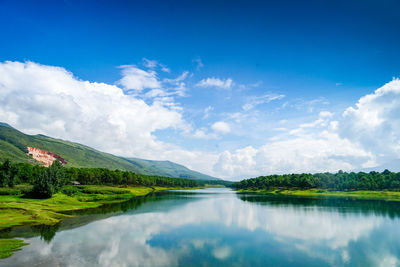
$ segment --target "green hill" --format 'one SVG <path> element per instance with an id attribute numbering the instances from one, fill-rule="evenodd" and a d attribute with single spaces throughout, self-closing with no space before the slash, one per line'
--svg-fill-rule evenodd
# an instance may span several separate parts
<path id="1" fill-rule="evenodd" d="M 131 171 L 137 173 L 151 175 L 156 175 L 170 177 L 175 177 L 204 180 L 217 180 L 218 178 L 213 177 L 197 172 L 191 170 L 181 165 L 168 161 L 156 161 L 133 158 L 125 158 L 102 152 L 81 144 L 71 142 L 53 138 L 42 135 L 27 135 L 19 131 L 4 123 L 0 123 L 0 159 L 4 159 L 8 158 L 17 162 L 27 162 L 31 157 L 25 154 L 27 146 L 35 147 L 58 154 L 68 162 L 67 166 L 73 167 L 100 168 L 117 169 Z"/>
<path id="2" fill-rule="evenodd" d="M 194 171 L 193 171 L 182 165 L 178 164 L 168 161 L 159 161 L 147 160 L 136 158 L 125 158 L 125 159 L 139 168 L 143 174 L 164 176 L 171 177 L 185 178 L 190 179 L 194 179 L 193 177 L 197 177 L 195 179 L 206 180 L 214 180 L 218 178 L 213 177 Z"/>

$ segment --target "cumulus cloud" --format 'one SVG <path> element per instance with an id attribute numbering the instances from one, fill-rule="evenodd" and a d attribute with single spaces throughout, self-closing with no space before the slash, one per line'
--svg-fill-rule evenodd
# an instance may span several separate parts
<path id="1" fill-rule="evenodd" d="M 228 123 L 221 121 L 217 121 L 219 122 L 215 122 L 211 127 L 215 132 L 223 134 L 229 133 L 231 130 L 230 125 Z"/>
<path id="2" fill-rule="evenodd" d="M 39 133 L 88 145 L 100 150 L 123 156 L 132 156 L 162 160 L 170 160 L 209 174 L 230 179 L 277 173 L 308 172 L 351 170 L 373 167 L 400 158 L 400 79 L 395 79 L 372 93 L 363 97 L 352 107 L 347 108 L 342 114 L 338 112 L 322 111 L 313 120 L 292 125 L 288 120 L 283 120 L 270 129 L 279 129 L 274 136 L 266 138 L 263 145 L 256 146 L 249 144 L 234 150 L 199 151 L 186 149 L 173 144 L 159 141 L 155 134 L 158 130 L 172 129 L 198 139 L 218 139 L 228 133 L 236 134 L 230 127 L 245 123 L 256 123 L 238 112 L 212 124 L 210 129 L 201 128 L 197 129 L 186 122 L 183 116 L 185 110 L 175 103 L 175 97 L 184 95 L 186 89 L 185 82 L 190 73 L 185 72 L 173 79 L 159 79 L 156 72 L 143 70 L 131 65 L 122 67 L 122 77 L 116 85 L 81 80 L 63 68 L 43 65 L 31 62 L 2 62 L 0 66 L 0 121 L 6 122 L 20 130 L 29 134 Z M 250 109 L 262 102 L 280 99 L 283 95 L 265 96 L 256 99 L 246 107 Z M 206 119 L 212 110 L 211 105 L 199 114 Z M 127 94 L 127 90 L 135 90 L 136 94 Z M 242 137 L 250 137 L 245 133 Z"/>
<path id="3" fill-rule="evenodd" d="M 363 146 L 367 150 L 377 155 L 379 163 L 382 163 L 391 159 L 396 159 L 400 158 L 400 79 L 395 79 L 378 89 L 373 93 L 360 98 L 354 107 L 350 107 L 343 112 L 343 117 L 339 125 L 340 136 L 348 139 Z"/>
<path id="4" fill-rule="evenodd" d="M 345 139 L 338 138 L 338 135 L 326 131 L 316 134 L 308 134 L 284 140 L 276 140 L 257 148 L 251 146 L 236 150 L 235 152 L 226 151 L 221 154 L 217 163 L 214 167 L 215 171 L 219 173 L 225 173 L 229 176 L 234 177 L 243 177 L 254 176 L 278 173 L 294 173 L 327 171 L 350 170 L 358 166 L 369 163 L 373 159 L 373 155 L 369 153 Z"/>
<path id="5" fill-rule="evenodd" d="M 123 65 L 119 67 L 122 69 L 122 73 L 123 77 L 117 82 L 125 89 L 130 90 L 141 91 L 144 89 L 148 89 L 161 88 L 161 85 L 154 71 L 147 71 L 140 69 L 133 65 Z"/>
<path id="6" fill-rule="evenodd" d="M 336 120 L 333 113 L 326 111 L 320 112 L 317 119 L 309 123 L 301 124 L 287 133 L 276 136 L 262 146 L 257 148 L 250 146 L 232 151 L 225 151 L 220 154 L 218 161 L 214 166 L 214 171 L 220 173 L 226 173 L 232 176 L 241 177 L 262 175 L 275 173 L 310 172 L 349 170 L 356 170 L 374 167 L 392 160 L 400 159 L 400 79 L 395 79 L 374 92 L 361 98 L 354 107 L 350 107 L 345 110 L 340 118 Z"/>
<path id="7" fill-rule="evenodd" d="M 29 134 L 42 134 L 84 144 L 103 151 L 123 156 L 130 156 L 162 160 L 170 160 L 184 165 L 192 169 L 201 171 L 208 174 L 212 174 L 212 162 L 216 162 L 218 155 L 213 152 L 191 151 L 170 143 L 166 143 L 158 140 L 154 133 L 159 130 L 168 129 L 175 129 L 184 133 L 192 130 L 183 118 L 182 110 L 156 99 L 168 98 L 163 90 L 158 91 L 148 91 L 156 100 L 151 105 L 134 95 L 127 95 L 122 88 L 109 84 L 85 81 L 79 79 L 63 68 L 43 65 L 31 62 L 2 62 L 0 66 L 0 121 L 8 123 L 19 130 Z"/>
<path id="8" fill-rule="evenodd" d="M 218 161 L 214 166 L 214 171 L 218 173 L 224 173 L 232 177 L 246 177 L 278 173 L 282 174 L 287 173 L 316 172 L 325 171 L 351 170 L 356 168 L 369 167 L 376 165 L 374 154 L 366 150 L 364 147 L 345 138 L 340 137 L 337 131 L 337 121 L 332 120 L 333 113 L 326 111 L 322 111 L 316 120 L 312 122 L 298 125 L 299 127 L 276 136 L 270 139 L 270 141 L 257 148 L 250 146 L 238 149 L 234 151 L 225 151 L 220 154 Z"/>
<path id="9" fill-rule="evenodd" d="M 149 157 L 151 152 L 147 156 L 145 151 L 161 152 L 168 149 L 168 145 L 158 141 L 153 134 L 155 131 L 169 128 L 184 129 L 186 125 L 180 112 L 169 108 L 157 102 L 150 105 L 131 95 L 126 95 L 121 88 L 113 85 L 79 80 L 63 68 L 40 65 L 32 62 L 5 62 L 0 64 L 0 121 L 4 121 L 27 133 L 34 134 L 40 133 L 89 145 L 101 150 L 122 155 L 141 155 Z M 128 72 L 143 73 L 132 67 L 127 67 Z M 135 86 L 137 88 L 144 88 L 144 84 Z M 155 77 L 147 72 L 146 77 Z"/>
<path id="10" fill-rule="evenodd" d="M 221 121 L 220 121 L 213 123 L 211 126 L 211 131 L 210 129 L 208 130 L 204 127 L 195 131 L 193 135 L 194 138 L 201 139 L 220 139 L 221 135 L 229 133 L 231 129 L 230 125 L 228 123 Z M 204 111 L 208 112 L 210 107 Z M 206 115 L 208 115 L 207 112 Z M 202 117 L 205 118 L 207 117 Z"/>
<path id="11" fill-rule="evenodd" d="M 195 85 L 197 86 L 200 87 L 215 87 L 225 89 L 230 89 L 233 84 L 233 82 L 231 78 L 226 79 L 222 79 L 211 77 L 213 78 L 209 78 L 203 79 L 199 82 Z"/>

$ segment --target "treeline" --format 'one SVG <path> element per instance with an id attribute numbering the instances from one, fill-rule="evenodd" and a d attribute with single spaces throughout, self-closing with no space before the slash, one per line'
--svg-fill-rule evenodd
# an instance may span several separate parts
<path id="1" fill-rule="evenodd" d="M 66 175 L 70 181 L 76 181 L 82 184 L 96 184 L 119 185 L 151 186 L 155 186 L 186 187 L 194 187 L 202 185 L 199 181 L 179 178 L 174 178 L 139 174 L 127 171 L 114 170 L 110 170 L 105 168 L 65 168 Z"/>
<path id="2" fill-rule="evenodd" d="M 223 180 L 203 180 L 199 181 L 203 184 L 210 185 L 210 186 L 217 185 L 228 187 L 234 188 L 236 183 L 231 181 Z"/>
<path id="3" fill-rule="evenodd" d="M 4 163 L 0 164 L 0 187 L 13 187 L 18 184 L 33 184 L 34 192 L 44 197 L 48 197 L 57 192 L 63 185 L 73 183 L 86 185 L 90 184 L 103 185 L 122 185 L 145 186 L 184 187 L 195 187 L 204 185 L 208 181 L 202 181 L 177 178 L 154 176 L 138 174 L 129 171 L 111 170 L 104 168 L 64 168 L 57 160 L 48 168 L 42 166 L 34 165 L 27 163 L 12 163 L 7 159 Z"/>
<path id="4" fill-rule="evenodd" d="M 362 172 L 357 173 L 353 172 L 348 173 L 346 172 L 340 171 L 334 174 L 330 173 L 323 173 L 309 174 L 305 173 L 301 174 L 291 174 L 279 175 L 261 176 L 256 178 L 246 179 L 236 183 L 236 188 L 241 189 L 252 189 L 259 190 L 276 188 L 299 189 L 310 189 L 314 188 L 336 190 L 340 191 L 361 190 L 392 190 L 396 191 L 400 190 L 400 172 L 391 172 L 388 170 L 381 172 L 377 172 L 373 171 L 368 173 Z"/>

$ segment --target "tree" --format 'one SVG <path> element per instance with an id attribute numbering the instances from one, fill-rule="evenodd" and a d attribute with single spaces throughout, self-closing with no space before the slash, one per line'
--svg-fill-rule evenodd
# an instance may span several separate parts
<path id="1" fill-rule="evenodd" d="M 13 187 L 16 183 L 16 179 L 18 171 L 18 167 L 12 164 L 11 163 L 9 159 L 8 159 L 1 165 L 0 170 L 0 186 L 3 187 L 10 186 L 8 187 Z"/>
<path id="2" fill-rule="evenodd" d="M 0 187 L 6 187 L 8 185 L 9 181 L 9 177 L 7 173 L 3 171 L 0 171 Z"/>
<path id="3" fill-rule="evenodd" d="M 33 192 L 37 195 L 41 197 L 50 197 L 54 194 L 58 192 L 65 183 L 65 174 L 64 169 L 62 165 L 59 161 L 55 161 L 49 168 L 45 169 L 42 173 L 38 175 L 34 182 L 34 187 Z"/>

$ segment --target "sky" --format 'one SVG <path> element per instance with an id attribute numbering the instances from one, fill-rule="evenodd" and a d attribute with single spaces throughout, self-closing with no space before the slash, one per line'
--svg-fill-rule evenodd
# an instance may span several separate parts
<path id="1" fill-rule="evenodd" d="M 367 170 L 389 167 L 400 169 L 400 115 L 400 36 L 399 1 L 138 1 L 18 1 L 0 0 L 0 120 L 28 134 L 43 134 L 85 144 L 116 155 L 177 162 L 197 171 L 231 180 L 278 173 Z"/>

